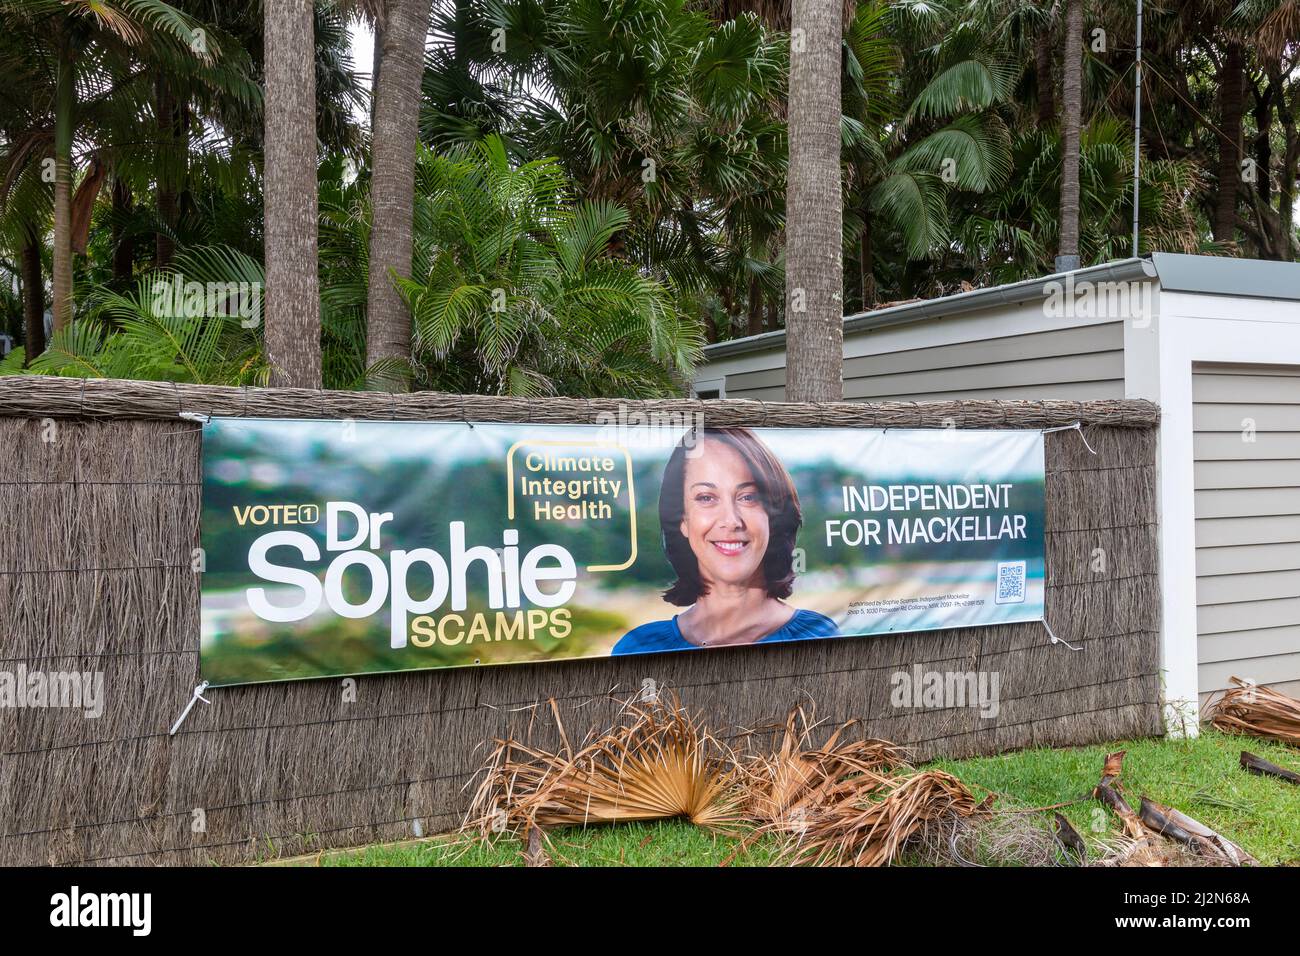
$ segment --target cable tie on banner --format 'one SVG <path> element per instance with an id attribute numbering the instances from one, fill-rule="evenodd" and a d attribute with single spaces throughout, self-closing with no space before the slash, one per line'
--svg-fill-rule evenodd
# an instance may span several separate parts
<path id="1" fill-rule="evenodd" d="M 1082 651 L 1083 647 L 1073 645 L 1056 635 L 1044 617 L 1042 622 L 1049 635 L 1051 644 L 1062 644 L 1073 651 Z"/>
<path id="2" fill-rule="evenodd" d="M 1078 432 L 1082 441 L 1087 449 L 1091 454 L 1096 455 L 1097 453 L 1088 442 L 1084 434 L 1081 420 L 1068 425 L 1042 429 L 1042 434 L 1074 430 Z"/>
<path id="3" fill-rule="evenodd" d="M 198 423 L 202 425 L 207 425 L 210 421 L 211 416 L 200 413 L 181 411 L 177 413 L 180 418 Z"/>
<path id="4" fill-rule="evenodd" d="M 179 728 L 189 715 L 196 701 L 203 701 L 206 705 L 212 702 L 202 696 L 209 686 L 209 682 L 205 680 L 195 687 L 192 697 L 187 703 L 177 720 L 171 728 L 169 732 L 169 736 L 174 736 Z"/>

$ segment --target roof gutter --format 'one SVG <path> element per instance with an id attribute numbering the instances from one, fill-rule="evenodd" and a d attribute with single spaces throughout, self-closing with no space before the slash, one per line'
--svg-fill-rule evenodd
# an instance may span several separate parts
<path id="1" fill-rule="evenodd" d="M 973 290 L 968 292 L 851 315 L 844 318 L 844 331 L 846 335 L 884 327 L 951 316 L 977 310 L 1041 299 L 1049 294 L 1048 285 L 1062 283 L 1066 275 L 1072 275 L 1074 282 L 1120 282 L 1143 281 L 1156 278 L 1156 270 L 1150 258 L 1139 257 L 994 287 Z M 704 353 L 707 360 L 781 348 L 784 344 L 786 331 L 780 330 L 705 346 Z"/>

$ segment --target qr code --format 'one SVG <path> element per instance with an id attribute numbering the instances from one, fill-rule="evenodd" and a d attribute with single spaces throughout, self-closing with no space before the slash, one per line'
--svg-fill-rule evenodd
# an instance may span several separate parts
<path id="1" fill-rule="evenodd" d="M 999 562 L 997 566 L 997 584 L 995 604 L 1022 603 L 1025 599 L 1026 561 L 1017 561 L 1015 562 Z"/>

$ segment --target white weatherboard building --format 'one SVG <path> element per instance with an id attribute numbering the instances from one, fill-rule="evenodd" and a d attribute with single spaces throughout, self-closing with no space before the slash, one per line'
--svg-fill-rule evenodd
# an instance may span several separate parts
<path id="1" fill-rule="evenodd" d="M 1300 696 L 1300 264 L 1159 253 L 1060 275 L 891 307 L 844 318 L 844 398 L 858 401 L 968 399 L 1147 399 L 1160 404 L 1158 496 L 1162 603 L 1162 661 L 1166 701 L 1185 710 L 1225 687 L 1233 674 Z M 697 396 L 784 401 L 785 333 L 779 331 L 711 345 L 693 383 Z"/>

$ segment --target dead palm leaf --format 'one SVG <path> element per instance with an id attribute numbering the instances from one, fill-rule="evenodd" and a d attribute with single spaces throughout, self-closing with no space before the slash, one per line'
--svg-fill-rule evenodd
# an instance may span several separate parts
<path id="1" fill-rule="evenodd" d="M 789 713 L 774 750 L 750 754 L 738 764 L 750 816 L 760 825 L 748 842 L 762 835 L 775 835 L 784 842 L 777 859 L 788 864 L 879 866 L 895 860 L 906 842 L 928 826 L 975 813 L 976 799 L 954 778 L 940 771 L 914 772 L 903 748 L 882 740 L 849 736 L 857 721 L 842 723 L 819 746 L 813 743 L 818 723 L 800 706 Z"/>
<path id="2" fill-rule="evenodd" d="M 1257 39 L 1264 54 L 1271 58 L 1279 58 L 1283 56 L 1287 48 L 1300 33 L 1300 3 L 1295 0 L 1282 0 L 1268 14 L 1258 28 Z"/>
<path id="3" fill-rule="evenodd" d="M 842 782 L 835 801 L 808 815 L 778 855 L 785 863 L 822 866 L 883 866 L 896 860 L 907 841 L 933 823 L 974 814 L 980 808 L 976 800 L 960 781 L 943 771 L 926 771 L 903 775 L 864 774 Z"/>
<path id="4" fill-rule="evenodd" d="M 743 822 L 742 803 L 728 749 L 673 697 L 644 706 L 627 704 L 621 713 L 623 724 L 573 751 L 552 703 L 564 750 L 555 753 L 512 740 L 499 740 L 487 766 L 485 777 L 471 804 L 469 827 L 484 833 L 540 826 L 558 826 L 684 818 L 699 826 L 727 831 Z"/>
<path id="5" fill-rule="evenodd" d="M 836 728 L 820 746 L 812 746 L 813 736 L 818 724 L 803 707 L 795 707 L 789 714 L 781 732 L 779 745 L 774 752 L 751 754 L 740 762 L 740 771 L 747 797 L 747 809 L 751 818 L 766 824 L 799 823 L 811 811 L 833 800 L 843 789 L 845 781 L 859 775 L 876 775 L 908 766 L 906 750 L 888 742 L 875 739 L 847 739 L 846 734 L 857 722 L 847 722 Z"/>
<path id="6" fill-rule="evenodd" d="M 1235 686 L 1224 693 L 1209 709 L 1209 723 L 1224 732 L 1250 735 L 1278 741 L 1293 746 L 1300 746 L 1300 701 L 1276 691 L 1233 676 L 1230 680 Z"/>

